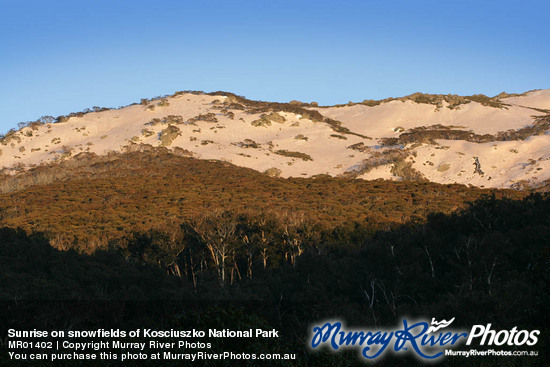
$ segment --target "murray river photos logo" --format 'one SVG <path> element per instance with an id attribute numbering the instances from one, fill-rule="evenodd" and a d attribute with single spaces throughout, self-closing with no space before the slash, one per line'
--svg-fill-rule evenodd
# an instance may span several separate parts
<path id="1" fill-rule="evenodd" d="M 364 330 L 347 330 L 340 321 L 332 321 L 313 326 L 310 341 L 310 347 L 314 349 L 325 346 L 332 350 L 337 351 L 347 348 L 354 348 L 359 349 L 360 355 L 368 360 L 375 360 L 388 353 L 400 354 L 411 353 L 416 357 L 425 361 L 435 361 L 440 359 L 445 355 L 447 350 L 462 344 L 469 346 L 533 346 L 538 342 L 539 330 L 518 330 L 516 326 L 510 330 L 492 330 L 491 324 L 481 325 L 475 325 L 469 330 L 457 330 L 450 327 L 455 319 L 437 321 L 433 318 L 431 323 L 422 320 L 411 322 L 404 318 L 396 329 Z"/>

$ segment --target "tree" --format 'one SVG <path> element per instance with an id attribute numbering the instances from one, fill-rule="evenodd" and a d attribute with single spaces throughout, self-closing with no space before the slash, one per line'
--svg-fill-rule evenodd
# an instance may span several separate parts
<path id="1" fill-rule="evenodd" d="M 211 257 L 216 267 L 221 286 L 225 286 L 225 276 L 226 264 L 230 259 L 234 259 L 234 254 L 236 246 L 238 217 L 234 212 L 217 210 L 213 212 L 193 220 L 192 226 L 210 252 Z"/>
<path id="2" fill-rule="evenodd" d="M 317 226 L 318 223 L 310 218 L 308 218 L 304 212 L 284 212 L 277 215 L 278 225 L 281 230 L 281 234 L 283 241 L 283 249 L 285 256 L 285 260 L 290 260 L 291 265 L 294 265 L 297 257 L 303 254 L 305 247 L 307 241 L 318 235 Z"/>
<path id="3" fill-rule="evenodd" d="M 166 228 L 152 229 L 144 233 L 134 233 L 128 244 L 128 250 L 132 256 L 139 259 L 144 262 L 155 264 L 166 270 L 167 273 L 181 277 L 181 272 L 178 263 L 178 259 L 180 255 L 185 249 L 186 245 L 182 237 L 182 232 L 178 226 L 167 226 Z"/>
<path id="4" fill-rule="evenodd" d="M 47 115 L 40 117 L 40 119 L 38 121 L 43 124 L 45 124 L 54 123 L 56 119 L 55 117 Z"/>

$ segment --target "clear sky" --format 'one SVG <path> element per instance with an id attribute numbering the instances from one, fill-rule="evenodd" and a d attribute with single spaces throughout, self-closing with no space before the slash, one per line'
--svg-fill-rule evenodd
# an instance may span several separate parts
<path id="1" fill-rule="evenodd" d="M 79 111 L 91 106 L 116 107 L 136 102 L 141 98 L 170 94 L 179 90 L 229 91 L 253 99 L 276 101 L 300 100 L 331 104 L 401 96 L 415 92 L 495 95 L 503 91 L 512 92 L 550 88 L 550 1 L 468 1 L 370 1 L 232 0 L 210 1 L 145 1 L 89 0 L 56 1 L 0 0 L 0 133 L 24 121 L 34 120 L 44 115 L 56 116 Z"/>

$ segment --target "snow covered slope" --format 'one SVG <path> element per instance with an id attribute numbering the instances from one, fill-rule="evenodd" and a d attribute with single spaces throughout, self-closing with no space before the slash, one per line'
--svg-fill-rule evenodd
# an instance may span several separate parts
<path id="1" fill-rule="evenodd" d="M 0 144 L 0 165 L 6 173 L 12 173 L 42 164 L 71 158 L 82 152 L 100 154 L 137 148 L 141 144 L 166 147 L 174 152 L 202 159 L 218 159 L 273 175 L 304 177 L 322 174 L 368 179 L 425 179 L 441 183 L 459 183 L 487 187 L 521 187 L 541 185 L 550 178 L 550 90 L 540 90 L 518 95 L 501 95 L 491 98 L 483 96 L 461 97 L 416 94 L 408 97 L 340 106 L 324 107 L 297 102 L 286 104 L 250 101 L 227 93 L 208 94 L 192 92 L 178 92 L 172 96 L 150 100 L 119 109 L 76 114 L 71 117 L 58 118 L 59 122 L 42 124 L 36 123 L 5 135 Z"/>

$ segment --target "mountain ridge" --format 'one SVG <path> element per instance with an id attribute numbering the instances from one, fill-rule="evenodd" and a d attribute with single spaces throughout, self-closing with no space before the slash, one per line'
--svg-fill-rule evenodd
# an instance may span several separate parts
<path id="1" fill-rule="evenodd" d="M 173 152 L 201 159 L 217 159 L 280 177 L 309 177 L 321 174 L 365 179 L 424 180 L 445 184 L 454 183 L 496 188 L 534 188 L 546 185 L 550 177 L 550 139 L 547 133 L 550 126 L 550 90 L 535 90 L 519 94 L 500 94 L 494 97 L 421 94 L 417 93 L 403 97 L 333 106 L 319 106 L 315 103 L 292 101 L 288 103 L 253 101 L 228 92 L 178 92 L 116 109 L 99 108 L 56 118 L 46 117 L 5 134 L 0 141 L 0 165 L 4 174 L 13 174 L 42 164 L 70 159 L 83 151 L 103 155 L 111 151 L 122 152 L 138 145 L 165 146 Z"/>

